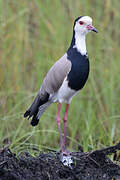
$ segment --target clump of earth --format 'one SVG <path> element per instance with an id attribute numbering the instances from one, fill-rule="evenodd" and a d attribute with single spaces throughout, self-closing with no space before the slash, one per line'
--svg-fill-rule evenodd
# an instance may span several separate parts
<path id="1" fill-rule="evenodd" d="M 114 180 L 120 180 L 120 168 L 119 157 L 118 160 L 116 154 L 120 149 L 120 143 L 117 144 L 117 145 L 109 147 L 105 149 L 98 150 L 90 152 L 82 152 L 84 151 L 80 150 L 77 152 L 72 152 L 71 155 L 73 162 L 68 166 L 64 165 L 60 160 L 60 153 L 58 152 L 48 152 L 46 153 L 40 152 L 38 156 L 37 157 L 33 157 L 32 155 L 27 152 L 22 152 L 21 154 L 17 155 L 13 152 L 11 152 L 9 148 L 5 148 L 1 149 L 0 154 L 0 180 L 55 180 Z M 112 153 L 114 156 L 114 160 L 110 160 L 110 156 Z"/>

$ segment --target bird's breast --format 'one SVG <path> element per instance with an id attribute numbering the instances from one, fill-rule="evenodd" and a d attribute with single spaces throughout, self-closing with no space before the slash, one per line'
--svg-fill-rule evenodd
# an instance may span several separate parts
<path id="1" fill-rule="evenodd" d="M 76 52 L 69 55 L 68 53 L 68 58 L 71 62 L 71 69 L 67 77 L 68 81 L 68 86 L 72 89 L 76 90 L 77 91 L 83 88 L 88 78 L 89 72 L 89 60 L 87 56 L 83 56 L 79 53 Z"/>

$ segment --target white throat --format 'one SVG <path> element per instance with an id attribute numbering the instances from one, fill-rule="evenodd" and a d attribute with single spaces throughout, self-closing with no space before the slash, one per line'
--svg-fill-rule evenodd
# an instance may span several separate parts
<path id="1" fill-rule="evenodd" d="M 87 51 L 86 53 L 86 45 L 85 38 L 85 34 L 82 34 L 78 32 L 75 32 L 75 44 L 74 48 L 78 48 L 77 49 L 82 55 L 86 55 Z"/>

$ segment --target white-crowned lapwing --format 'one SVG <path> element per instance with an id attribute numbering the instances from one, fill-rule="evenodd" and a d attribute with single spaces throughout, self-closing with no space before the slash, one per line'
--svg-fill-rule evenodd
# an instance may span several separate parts
<path id="1" fill-rule="evenodd" d="M 39 92 L 38 92 L 37 96 L 32 104 L 29 109 L 25 112 L 24 117 L 32 118 L 31 125 L 35 127 L 38 123 L 41 116 L 51 103 L 56 102 L 58 102 L 58 110 L 56 119 L 59 132 L 61 152 L 64 153 L 62 154 L 67 153 L 65 142 L 66 142 L 66 128 L 69 105 L 74 95 L 81 90 L 84 86 L 88 78 L 89 72 L 89 61 L 86 49 L 86 45 L 85 38 L 87 33 L 91 31 L 97 32 L 97 29 L 92 26 L 92 18 L 88 16 L 80 16 L 75 20 L 73 28 L 73 35 L 72 40 L 70 46 L 64 56 L 59 59 L 51 68 L 44 79 L 41 87 Z M 66 107 L 65 112 L 63 119 L 64 125 L 64 139 L 63 141 L 60 125 L 60 117 L 61 105 L 64 101 L 66 103 Z"/>

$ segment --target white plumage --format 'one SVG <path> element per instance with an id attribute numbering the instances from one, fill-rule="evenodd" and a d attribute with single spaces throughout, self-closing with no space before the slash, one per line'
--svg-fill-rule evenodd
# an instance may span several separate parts
<path id="1" fill-rule="evenodd" d="M 51 93 L 50 100 L 53 100 L 51 101 L 56 102 L 63 103 L 64 102 L 68 104 L 71 102 L 72 98 L 77 92 L 69 87 L 68 84 L 67 77 L 66 77 L 63 82 L 59 90 L 54 94 L 52 95 Z"/>

